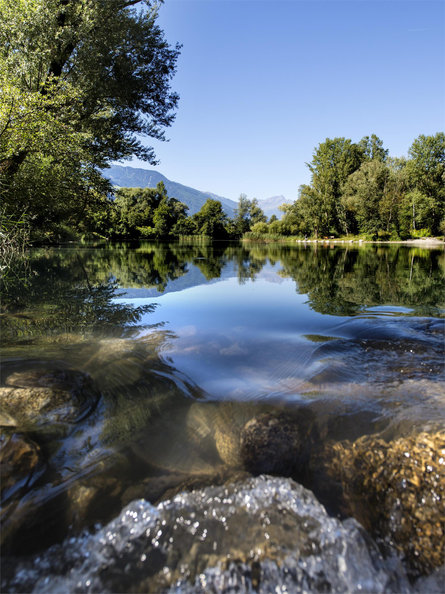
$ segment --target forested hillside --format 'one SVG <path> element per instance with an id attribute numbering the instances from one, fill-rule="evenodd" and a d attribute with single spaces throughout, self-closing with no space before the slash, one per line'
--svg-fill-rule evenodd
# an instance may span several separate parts
<path id="1" fill-rule="evenodd" d="M 189 214 L 194 214 L 198 212 L 208 198 L 220 201 L 224 211 L 229 217 L 233 217 L 236 206 L 236 202 L 209 192 L 203 192 L 194 188 L 170 180 L 157 171 L 152 169 L 148 170 L 139 168 L 127 167 L 116 165 L 112 165 L 103 171 L 103 175 L 115 186 L 137 188 L 155 188 L 159 182 L 162 182 L 169 196 L 177 199 L 186 204 L 189 209 Z"/>

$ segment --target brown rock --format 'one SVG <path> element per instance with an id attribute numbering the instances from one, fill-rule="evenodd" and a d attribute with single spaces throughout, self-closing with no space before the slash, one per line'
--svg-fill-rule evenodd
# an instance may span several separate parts
<path id="1" fill-rule="evenodd" d="M 0 437 L 0 489 L 2 494 L 8 497 L 19 488 L 26 485 L 41 468 L 41 458 L 39 446 L 33 441 L 16 433 L 9 436 L 2 434 Z"/>
<path id="2" fill-rule="evenodd" d="M 341 442 L 327 446 L 322 455 L 317 457 L 317 464 L 324 464 L 327 476 L 332 483 L 342 484 L 344 511 L 358 520 L 382 543 L 391 543 L 404 556 L 412 576 L 426 574 L 443 564 L 445 557 L 445 432 L 438 432 L 433 434 L 421 433 L 417 435 L 386 442 L 374 436 L 365 436 L 353 442 Z"/>
<path id="3" fill-rule="evenodd" d="M 50 422 L 76 422 L 94 406 L 99 396 L 90 377 L 82 372 L 75 370 L 37 368 L 11 374 L 6 378 L 6 386 L 0 388 L 0 406 L 2 413 L 13 416 L 21 425 L 44 425 Z"/>
<path id="4" fill-rule="evenodd" d="M 275 415 L 271 413 L 265 413 L 248 421 L 241 432 L 240 441 L 240 455 L 243 466 L 246 470 L 254 474 L 278 474 L 286 476 L 290 476 L 301 462 L 303 448 L 300 432 L 296 423 L 285 414 Z"/>

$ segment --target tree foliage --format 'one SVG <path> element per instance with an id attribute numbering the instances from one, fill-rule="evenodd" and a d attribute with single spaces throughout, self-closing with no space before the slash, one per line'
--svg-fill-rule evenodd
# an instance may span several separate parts
<path id="1" fill-rule="evenodd" d="M 312 160 L 308 165 L 312 175 L 311 192 L 311 198 L 315 207 L 312 212 L 315 235 L 341 232 L 344 227 L 344 216 L 340 199 L 342 192 L 343 185 L 351 174 L 359 168 L 364 159 L 364 153 L 362 148 L 348 139 L 342 138 L 327 139 L 315 149 Z"/>
<path id="2" fill-rule="evenodd" d="M 445 134 L 441 132 L 431 136 L 421 135 L 415 139 L 409 150 L 409 158 L 391 158 L 377 135 L 365 136 L 356 144 L 345 138 L 327 139 L 315 149 L 312 161 L 308 165 L 312 175 L 311 184 L 300 186 L 298 199 L 294 204 L 285 206 L 280 230 L 283 235 L 328 236 L 363 234 L 370 238 L 406 238 L 418 235 L 439 235 L 445 228 Z M 268 232 L 275 234 L 278 230 L 269 225 Z"/>
<path id="3" fill-rule="evenodd" d="M 192 216 L 197 235 L 204 235 L 213 238 L 217 238 L 219 239 L 227 237 L 227 215 L 225 214 L 219 201 L 209 198 L 201 208 L 199 212 Z"/>
<path id="4" fill-rule="evenodd" d="M 266 223 L 267 218 L 260 207 L 256 198 L 249 200 L 245 194 L 241 194 L 238 201 L 238 205 L 233 222 L 233 228 L 234 226 L 233 234 L 240 237 L 258 223 Z"/>
<path id="5" fill-rule="evenodd" d="M 94 203 L 94 193 L 107 191 L 99 172 L 109 161 L 124 159 L 134 155 L 155 164 L 154 148 L 144 145 L 144 138 L 164 139 L 165 128 L 172 123 L 179 96 L 170 90 L 170 82 L 175 71 L 179 47 L 170 47 L 157 23 L 158 4 L 149 0 L 138 2 L 134 0 L 0 0 L 0 190 L 2 199 L 11 212 L 16 208 L 18 198 L 25 196 L 17 208 L 22 209 L 25 201 L 35 227 L 40 223 L 32 218 L 44 214 L 46 221 L 60 221 L 79 201 Z M 69 221 L 74 223 L 79 213 Z"/>

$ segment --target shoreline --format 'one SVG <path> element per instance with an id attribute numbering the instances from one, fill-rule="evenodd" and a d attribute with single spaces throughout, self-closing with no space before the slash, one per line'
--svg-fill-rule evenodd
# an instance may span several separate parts
<path id="1" fill-rule="evenodd" d="M 292 238 L 268 239 L 266 235 L 264 238 L 259 238 L 255 239 L 251 238 L 242 238 L 242 241 L 257 243 L 288 243 L 311 244 L 338 244 L 342 245 L 357 244 L 362 245 L 366 244 L 381 245 L 403 245 L 416 247 L 435 248 L 441 248 L 445 249 L 445 239 L 432 238 L 421 238 L 402 240 L 375 240 L 353 239 L 294 239 Z"/>
<path id="2" fill-rule="evenodd" d="M 431 247 L 445 247 L 445 240 L 434 238 L 415 238 L 417 239 L 399 240 L 384 240 L 380 241 L 376 240 L 350 239 L 352 240 L 344 239 L 323 239 L 295 240 L 299 243 L 343 243 L 376 244 L 380 245 L 385 244 L 398 244 Z"/>

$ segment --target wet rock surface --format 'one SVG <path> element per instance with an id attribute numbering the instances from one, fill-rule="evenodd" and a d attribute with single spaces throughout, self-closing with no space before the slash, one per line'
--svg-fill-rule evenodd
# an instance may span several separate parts
<path id="1" fill-rule="evenodd" d="M 23 560 L 4 566 L 2 588 L 12 592 L 222 592 L 272 592 L 278 587 L 283 591 L 332 592 L 412 592 L 411 588 L 397 559 L 384 560 L 371 540 L 354 520 L 340 521 L 329 517 L 312 493 L 290 480 L 263 476 L 225 487 L 212 487 L 180 495 L 155 507 L 143 500 L 134 501 L 124 509 L 118 517 L 96 533 L 70 539 L 32 560 Z"/>
<path id="2" fill-rule="evenodd" d="M 13 416 L 19 424 L 26 426 L 48 426 L 52 423 L 76 423 L 91 410 L 97 402 L 99 395 L 89 375 L 73 369 L 56 369 L 36 368 L 12 373 L 7 376 L 5 384 L 0 390 L 0 408 L 4 414 Z"/>
<path id="3" fill-rule="evenodd" d="M 30 483 L 39 475 L 43 468 L 42 458 L 40 448 L 34 441 L 22 435 L 15 433 L 0 433 L 0 488 L 2 501 L 11 496 L 22 487 Z"/>
<path id="4" fill-rule="evenodd" d="M 445 432 L 424 433 L 387 442 L 374 436 L 365 436 L 353 442 L 340 442 L 327 445 L 324 450 L 313 458 L 311 463 L 320 474 L 319 481 L 324 482 L 325 489 L 332 491 L 336 487 L 343 504 L 343 512 L 347 515 L 352 515 L 384 545 L 395 547 L 403 557 L 412 576 L 427 574 L 444 563 L 445 557 Z"/>

